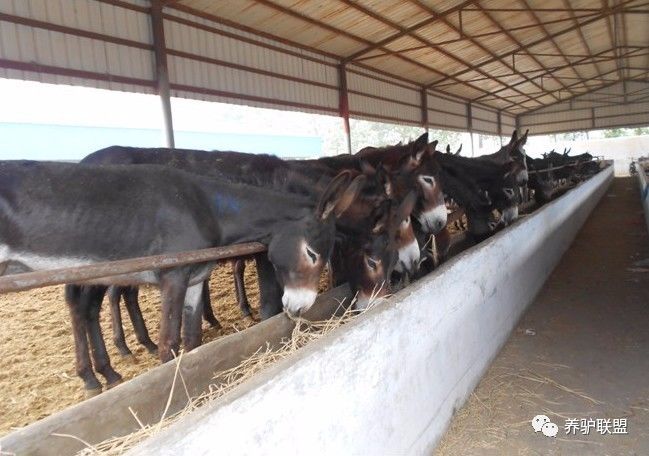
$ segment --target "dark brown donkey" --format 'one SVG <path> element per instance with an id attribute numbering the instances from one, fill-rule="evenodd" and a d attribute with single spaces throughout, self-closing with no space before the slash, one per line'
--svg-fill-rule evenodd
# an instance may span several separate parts
<path id="1" fill-rule="evenodd" d="M 310 307 L 316 296 L 319 276 L 332 251 L 335 235 L 335 218 L 351 204 L 360 190 L 360 181 L 350 182 L 349 172 L 334 178 L 317 200 L 274 192 L 268 189 L 234 184 L 221 179 L 207 178 L 161 166 L 98 166 L 20 161 L 0 161 L 0 274 L 11 261 L 33 270 L 44 270 L 67 266 L 79 266 L 98 262 L 184 251 L 258 240 L 268 246 L 268 257 L 283 288 L 282 304 L 287 312 L 296 314 Z M 211 272 L 214 264 L 197 264 L 124 275 L 97 280 L 98 286 L 66 285 L 66 296 L 71 312 L 77 359 L 77 371 L 89 391 L 102 388 L 92 370 L 87 342 L 90 339 L 95 369 L 112 385 L 121 378 L 111 367 L 99 326 L 99 309 L 106 285 L 132 285 L 151 283 L 161 287 L 162 311 L 158 352 L 163 362 L 171 359 L 179 348 L 181 324 L 183 319 L 183 344 L 188 351 L 201 344 L 200 307 L 203 282 Z"/>
<path id="2" fill-rule="evenodd" d="M 199 174 L 222 177 L 232 181 L 268 187 L 287 192 L 313 196 L 338 171 L 317 163 L 305 167 L 302 162 L 288 162 L 273 156 L 230 152 L 136 148 L 113 146 L 96 152 L 85 158 L 82 163 L 105 164 L 141 164 L 152 163 L 169 165 Z M 354 268 L 346 268 L 353 276 L 348 277 L 353 291 L 358 292 L 360 297 L 367 296 L 376 291 L 379 296 L 390 292 L 383 284 L 382 275 L 376 273 L 378 263 L 382 271 L 391 271 L 394 266 L 393 252 L 400 249 L 405 238 L 415 239 L 411 228 L 394 224 L 393 214 L 404 214 L 407 209 L 406 219 L 411 210 L 395 201 L 389 205 L 383 204 L 388 198 L 385 191 L 389 177 L 372 172 L 365 176 L 358 196 L 350 206 L 337 220 L 338 239 L 343 240 L 349 245 L 370 245 L 373 249 L 363 249 L 369 260 Z M 243 287 L 243 261 L 233 263 L 240 273 L 235 276 L 235 283 L 239 284 L 238 293 L 244 313 L 250 313 Z M 264 282 L 259 279 L 262 296 L 262 319 L 278 313 L 273 305 L 269 306 L 265 297 L 273 294 L 266 291 L 269 281 Z M 116 343 L 124 346 L 122 330 L 115 336 L 121 341 Z M 363 176 L 358 170 L 347 170 L 354 175 Z M 260 268 L 260 258 L 256 257 L 258 272 Z M 212 309 L 206 304 L 205 310 Z"/>

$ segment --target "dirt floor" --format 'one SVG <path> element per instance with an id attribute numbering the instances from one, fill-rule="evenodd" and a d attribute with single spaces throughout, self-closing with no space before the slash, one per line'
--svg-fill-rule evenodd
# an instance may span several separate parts
<path id="1" fill-rule="evenodd" d="M 24 426 L 78 402 L 84 399 L 83 383 L 75 374 L 73 341 L 67 307 L 63 298 L 63 286 L 56 286 L 0 296 L 0 395 L 0 435 L 4 435 L 14 428 Z M 204 342 L 241 330 L 254 322 L 243 318 L 236 303 L 230 264 L 226 262 L 214 271 L 211 281 L 211 297 L 215 314 L 223 329 L 214 329 L 204 322 Z M 150 354 L 136 342 L 127 311 L 122 312 L 128 344 L 135 357 L 121 358 L 113 344 L 109 310 L 105 302 L 102 313 L 102 327 L 113 366 L 126 380 L 130 379 L 158 365 L 157 357 Z M 160 312 L 158 290 L 152 287 L 143 287 L 140 292 L 140 303 L 152 340 L 157 341 Z M 249 301 L 253 309 L 253 318 L 258 319 L 258 292 L 254 263 L 247 262 L 245 278 Z"/>
<path id="2" fill-rule="evenodd" d="M 643 216 L 636 179 L 617 178 L 571 246 L 465 406 L 457 413 L 434 455 L 649 455 L 649 260 L 649 238 Z M 544 414 L 559 427 L 557 437 L 547 437 L 541 432 L 535 433 L 531 425 L 532 417 Z M 626 419 L 626 434 L 612 434 L 623 430 L 621 419 Z"/>

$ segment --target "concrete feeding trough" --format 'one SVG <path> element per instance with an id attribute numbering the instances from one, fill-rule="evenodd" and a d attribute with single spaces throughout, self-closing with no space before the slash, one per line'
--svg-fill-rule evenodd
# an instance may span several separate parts
<path id="1" fill-rule="evenodd" d="M 454 411 L 461 407 L 508 336 L 612 180 L 612 166 L 488 240 L 456 256 L 435 271 L 358 318 L 308 346 L 206 406 L 187 415 L 132 450 L 133 454 L 211 454 L 216 447 L 223 454 L 295 453 L 314 448 L 319 452 L 369 453 L 404 452 L 420 454 L 431 450 L 444 432 Z M 84 448 L 83 442 L 51 434 L 71 434 L 93 444 L 140 428 L 129 410 L 129 406 L 143 423 L 158 423 L 169 397 L 176 366 L 170 362 L 113 389 L 13 433 L 0 440 L 1 451 L 19 454 L 69 454 Z M 180 370 L 192 396 L 205 392 L 215 372 L 233 367 L 268 342 L 275 344 L 292 333 L 293 323 L 281 314 L 242 332 L 211 342 L 184 356 Z M 309 319 L 329 318 L 350 290 L 342 287 L 321 295 Z M 177 383 L 167 415 L 182 409 L 188 401 L 183 387 Z"/>
<path id="2" fill-rule="evenodd" d="M 506 340 L 519 318 L 535 296 L 613 179 L 613 169 L 610 165 L 592 178 L 483 243 L 455 257 L 433 273 L 396 294 L 389 300 L 312 344 L 213 403 L 192 413 L 133 449 L 131 454 L 210 454 L 216 449 L 225 454 L 294 454 L 306 451 L 331 454 L 429 454 L 447 427 L 454 412 L 460 408 Z"/>
<path id="3" fill-rule="evenodd" d="M 637 166 L 637 176 L 641 198 L 645 221 L 649 231 L 649 181 L 645 169 L 640 162 Z"/>

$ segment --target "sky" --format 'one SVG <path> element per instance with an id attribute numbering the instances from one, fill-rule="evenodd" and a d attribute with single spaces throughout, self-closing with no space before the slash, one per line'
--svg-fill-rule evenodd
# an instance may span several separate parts
<path id="1" fill-rule="evenodd" d="M 155 95 L 141 94 L 72 86 L 47 84 L 29 81 L 0 79 L 0 159 L 78 159 L 99 148 L 115 144 L 152 147 L 165 146 L 162 112 L 159 98 Z M 300 157 L 321 155 L 322 141 L 313 125 L 313 114 L 282 112 L 280 116 L 273 110 L 186 99 L 172 98 L 172 107 L 177 147 L 215 149 L 273 153 L 283 156 Z"/>
<path id="2" fill-rule="evenodd" d="M 0 159 L 54 159 L 77 160 L 95 150 L 114 144 L 148 147 L 160 147 L 165 145 L 161 105 L 158 96 L 83 87 L 47 84 L 30 81 L 0 79 Z M 273 153 L 285 157 L 307 157 L 347 153 L 341 119 L 337 117 L 179 98 L 172 98 L 173 120 L 177 147 Z M 383 145 L 375 143 L 388 137 L 395 142 L 412 139 L 406 132 L 412 130 L 417 137 L 421 128 L 407 128 L 373 122 L 364 122 L 374 125 L 363 129 L 363 121 L 355 121 L 351 139 L 355 145 Z M 570 141 L 552 136 L 530 137 L 527 149 L 531 155 L 538 156 L 556 146 L 561 148 Z M 477 150 L 478 139 L 474 140 L 475 155 L 494 152 L 499 144 L 495 137 L 483 140 L 483 149 Z M 462 133 L 457 137 L 464 145 L 464 154 L 470 154 L 469 133 Z M 590 132 L 590 139 L 602 137 L 602 132 Z M 586 151 L 587 143 L 582 143 L 579 147 L 585 149 L 572 151 L 578 153 Z M 386 132 L 396 133 L 386 136 Z"/>

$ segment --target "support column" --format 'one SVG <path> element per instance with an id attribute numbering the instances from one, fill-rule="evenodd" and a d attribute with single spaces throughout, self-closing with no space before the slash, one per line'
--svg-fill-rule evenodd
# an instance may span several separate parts
<path id="1" fill-rule="evenodd" d="M 151 19 L 154 50 L 156 68 L 155 75 L 157 92 L 161 100 L 163 113 L 165 137 L 167 147 L 174 148 L 175 146 L 172 116 L 170 100 L 170 87 L 168 71 L 165 39 L 163 21 L 162 4 L 161 0 L 151 0 Z"/>
<path id="2" fill-rule="evenodd" d="M 499 141 L 502 148 L 503 143 L 502 136 L 502 127 L 501 110 L 497 111 L 497 133 L 499 137 Z"/>
<path id="3" fill-rule="evenodd" d="M 422 125 L 428 135 L 429 129 L 428 114 L 427 93 L 427 89 L 423 86 L 420 93 L 421 95 L 421 119 Z"/>
<path id="4" fill-rule="evenodd" d="M 471 148 L 471 157 L 473 157 L 475 152 L 474 151 L 474 137 L 472 129 L 472 111 L 471 104 L 470 101 L 467 105 L 466 116 L 467 114 L 467 125 L 470 136 Z"/>
<path id="5" fill-rule="evenodd" d="M 346 136 L 347 150 L 350 155 L 352 154 L 351 138 L 349 116 L 349 106 L 347 85 L 346 72 L 346 68 L 344 63 L 342 63 L 338 66 L 339 86 L 339 114 L 343 120 L 345 136 Z"/>

